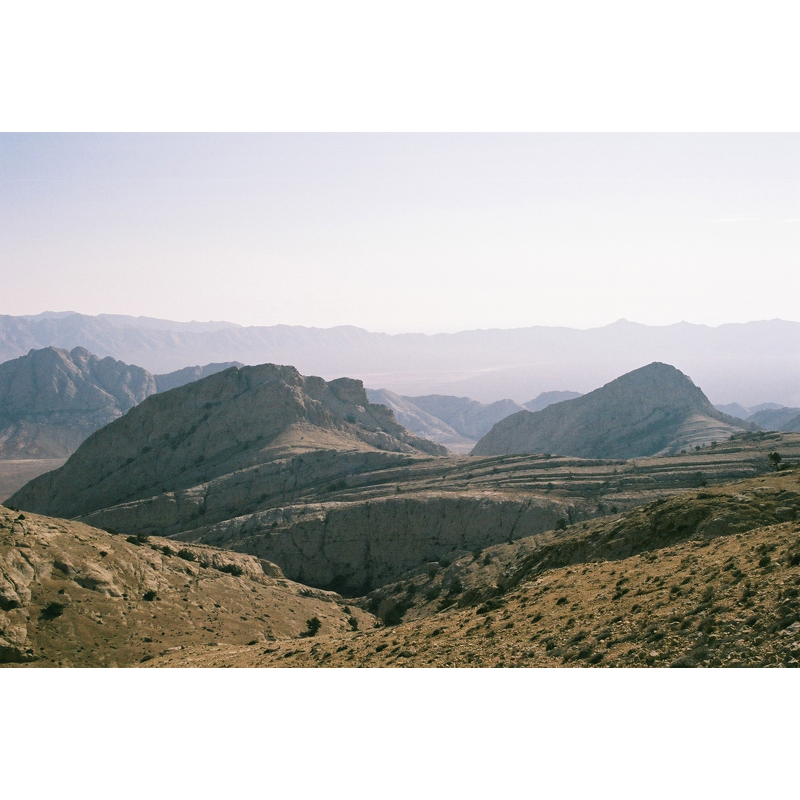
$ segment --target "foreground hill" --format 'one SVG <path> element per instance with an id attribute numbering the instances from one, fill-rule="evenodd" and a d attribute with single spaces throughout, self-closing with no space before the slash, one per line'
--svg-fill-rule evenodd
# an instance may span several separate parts
<path id="1" fill-rule="evenodd" d="M 372 666 L 468 667 L 629 666 L 715 667 L 800 666 L 800 482 L 796 471 L 685 494 L 624 514 L 573 526 L 565 531 L 486 549 L 450 562 L 432 562 L 360 601 L 384 619 L 384 628 L 332 634 L 315 640 L 284 640 L 265 650 L 232 645 L 210 651 L 204 647 L 166 653 L 147 666 Z"/>
<path id="2" fill-rule="evenodd" d="M 0 365 L 0 459 L 54 459 L 67 457 L 94 431 L 116 419 L 157 390 L 152 374 L 141 368 L 108 358 L 99 358 L 80 346 L 70 351 L 47 347 Z"/>
<path id="3" fill-rule="evenodd" d="M 226 643 L 261 648 L 278 638 L 298 638 L 308 629 L 306 620 L 318 618 L 320 635 L 374 624 L 372 616 L 363 610 L 345 607 L 338 595 L 310 589 L 286 580 L 276 566 L 252 557 L 201 546 L 176 547 L 165 539 L 127 539 L 75 522 L 14 512 L 0 505 L 0 663 L 29 663 L 42 666 L 127 666 L 143 662 L 165 652 L 179 652 L 192 647 L 215 648 Z"/>
<path id="4" fill-rule="evenodd" d="M 493 455 L 517 453 L 555 453 L 592 458 L 628 458 L 675 452 L 725 439 L 738 432 L 757 429 L 756 425 L 726 415 L 716 410 L 697 386 L 685 375 L 670 365 L 654 363 L 627 374 L 596 390 L 580 397 L 551 405 L 539 412 L 521 411 L 497 423 L 487 435 L 480 440 L 473 451 L 473 455 Z"/>

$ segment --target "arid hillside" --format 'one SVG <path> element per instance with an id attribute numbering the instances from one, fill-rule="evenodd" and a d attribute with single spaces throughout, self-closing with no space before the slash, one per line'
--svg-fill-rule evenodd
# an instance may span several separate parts
<path id="1" fill-rule="evenodd" d="M 330 634 L 312 639 L 279 641 L 262 650 L 232 645 L 210 651 L 202 648 L 167 653 L 148 664 L 154 666 L 446 666 L 450 667 L 613 666 L 800 666 L 800 474 L 795 470 L 664 499 L 635 511 L 462 556 L 454 561 L 432 562 L 359 601 L 384 621 L 379 628 Z"/>
<path id="2" fill-rule="evenodd" d="M 245 555 L 199 546 L 177 546 L 163 539 L 116 536 L 82 524 L 12 511 L 0 505 L 0 663 L 42 666 L 127 666 L 142 663 L 158 655 L 202 646 L 211 649 L 227 644 L 262 648 L 279 639 L 298 639 L 309 630 L 308 620 L 319 619 L 318 634 L 374 625 L 373 616 L 357 607 L 348 608 L 339 596 L 289 582 L 275 565 Z"/>
<path id="3" fill-rule="evenodd" d="M 668 364 L 654 363 L 629 373 L 588 394 L 551 405 L 538 412 L 521 411 L 498 422 L 478 443 L 472 452 L 476 455 L 496 455 L 518 453 L 548 453 L 595 458 L 627 458 L 674 453 L 722 440 L 744 430 L 757 430 L 759 426 L 724 414 L 715 409 L 703 393 L 687 376 Z"/>

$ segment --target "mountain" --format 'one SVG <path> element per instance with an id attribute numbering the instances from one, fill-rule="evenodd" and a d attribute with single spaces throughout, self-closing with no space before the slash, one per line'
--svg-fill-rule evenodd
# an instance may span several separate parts
<path id="1" fill-rule="evenodd" d="M 500 400 L 493 403 L 485 404 L 467 397 L 461 397 L 438 395 L 410 397 L 404 398 L 419 408 L 445 422 L 459 434 L 467 439 L 477 440 L 491 429 L 496 422 L 522 409 L 522 406 L 512 400 Z"/>
<path id="2" fill-rule="evenodd" d="M 748 417 L 748 421 L 755 423 L 766 430 L 784 431 L 791 432 L 800 432 L 800 408 L 779 408 L 777 409 L 766 409 L 760 410 Z"/>
<path id="3" fill-rule="evenodd" d="M 719 411 L 730 416 L 745 420 L 751 415 L 752 411 L 749 409 L 742 406 L 738 403 L 728 403 L 730 404 L 715 405 L 715 408 Z"/>
<path id="4" fill-rule="evenodd" d="M 140 365 L 153 373 L 166 373 L 193 364 L 237 361 L 247 364 L 290 363 L 302 373 L 331 378 L 344 374 L 409 398 L 434 394 L 471 397 L 485 404 L 509 397 L 519 403 L 560 386 L 571 386 L 575 391 L 588 392 L 643 364 L 655 361 L 675 364 L 697 381 L 717 404 L 735 400 L 747 408 L 763 401 L 767 388 L 771 399 L 787 406 L 800 407 L 800 391 L 796 379 L 800 349 L 800 323 L 775 320 L 712 327 L 685 323 L 653 327 L 623 320 L 601 327 L 584 330 L 543 326 L 505 330 L 475 330 L 449 334 L 383 334 L 348 326 L 325 329 L 283 325 L 243 327 L 228 323 L 187 323 L 110 315 L 52 314 L 32 318 L 0 316 L 0 360 L 15 358 L 35 349 L 50 346 L 71 349 L 80 345 L 97 354 Z"/>
<path id="5" fill-rule="evenodd" d="M 756 425 L 725 415 L 714 408 L 700 389 L 684 374 L 672 366 L 656 362 L 629 373 L 586 395 L 549 406 L 539 412 L 521 411 L 496 424 L 488 434 L 480 440 L 473 451 L 474 455 L 494 455 L 516 453 L 554 453 L 592 458 L 626 458 L 676 452 L 729 438 L 733 433 L 757 429 Z"/>
<path id="6" fill-rule="evenodd" d="M 751 419 L 755 413 L 765 410 L 777 410 L 786 408 L 779 404 L 770 402 L 766 402 L 747 408 L 738 403 L 715 405 L 717 410 L 729 415 L 742 419 Z M 751 420 L 757 422 L 759 420 Z"/>
<path id="7" fill-rule="evenodd" d="M 371 403 L 384 405 L 390 408 L 393 412 L 397 421 L 408 430 L 417 435 L 443 445 L 454 452 L 467 453 L 475 446 L 476 439 L 465 438 L 441 419 L 428 413 L 417 406 L 408 399 L 386 389 L 367 389 L 366 393 Z"/>
<path id="8" fill-rule="evenodd" d="M 242 512 L 273 493 L 283 494 L 301 484 L 325 479 L 325 466 L 310 463 L 293 474 L 285 470 L 285 458 L 298 457 L 301 465 L 305 454 L 316 453 L 332 472 L 355 470 L 373 455 L 380 459 L 405 455 L 446 455 L 446 448 L 410 434 L 395 421 L 389 409 L 369 403 L 361 382 L 345 378 L 325 383 L 321 378 L 301 376 L 293 367 L 267 364 L 255 367 L 232 368 L 161 394 L 154 394 L 84 442 L 62 468 L 34 479 L 9 499 L 12 504 L 31 511 L 70 518 L 122 503 L 130 503 L 200 486 L 188 512 L 197 516 L 212 511 L 209 517 Z M 270 462 L 274 468 L 262 474 L 259 468 Z M 335 458 L 336 453 L 347 453 L 350 457 Z"/>
<path id="9" fill-rule="evenodd" d="M 245 365 L 238 362 L 226 362 L 222 363 L 214 363 L 201 366 L 186 367 L 180 370 L 165 374 L 153 376 L 156 383 L 157 391 L 162 392 L 172 389 L 203 378 L 232 367 L 241 367 Z"/>
<path id="10" fill-rule="evenodd" d="M 581 393 L 569 391 L 549 391 L 540 394 L 532 400 L 524 404 L 524 408 L 532 412 L 541 410 L 552 404 L 566 400 L 573 399 L 581 396 Z"/>
<path id="11" fill-rule="evenodd" d="M 56 459 L 68 456 L 93 432 L 121 416 L 157 390 L 153 376 L 144 369 L 107 357 L 102 359 L 81 347 L 68 351 L 52 347 L 32 351 L 25 356 L 0 364 L 0 459 Z"/>

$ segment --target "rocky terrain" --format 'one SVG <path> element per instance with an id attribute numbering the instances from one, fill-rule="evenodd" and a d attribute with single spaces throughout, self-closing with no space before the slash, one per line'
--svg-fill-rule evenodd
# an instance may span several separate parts
<path id="1" fill-rule="evenodd" d="M 166 539 L 116 536 L 83 524 L 12 511 L 0 506 L 0 663 L 40 666 L 128 666 L 147 662 L 156 656 L 201 648 L 212 650 L 228 644 L 263 649 L 284 638 L 301 642 L 311 623 L 318 635 L 373 626 L 375 618 L 363 609 L 347 606 L 339 596 L 286 581 L 277 566 L 245 555 L 199 546 L 176 546 Z"/>
<path id="2" fill-rule="evenodd" d="M 472 450 L 477 440 L 465 437 L 441 419 L 425 411 L 416 405 L 412 401 L 386 389 L 366 389 L 367 395 L 371 403 L 384 405 L 391 409 L 398 423 L 416 435 L 429 439 L 442 445 L 454 452 L 465 454 Z"/>
<path id="3" fill-rule="evenodd" d="M 212 650 L 198 647 L 162 655 L 147 666 L 258 666 L 399 667 L 418 666 L 477 667 L 628 666 L 713 667 L 800 666 L 800 475 L 794 470 L 663 499 L 634 511 L 568 527 L 563 531 L 469 553 L 453 561 L 431 562 L 358 602 L 377 614 L 384 624 L 374 629 L 335 633 L 314 639 L 280 641 L 266 650 L 234 645 Z"/>
<path id="4" fill-rule="evenodd" d="M 701 486 L 762 474 L 774 468 L 767 455 L 778 450 L 787 464 L 800 457 L 800 435 L 749 433 L 685 454 L 631 461 L 539 456 L 441 457 L 435 445 L 405 433 L 383 406 L 368 404 L 361 385 L 352 381 L 326 383 L 320 379 L 304 378 L 291 368 L 270 366 L 230 370 L 151 399 L 91 438 L 63 468 L 30 483 L 8 501 L 21 509 L 75 518 L 111 531 L 137 535 L 159 535 L 251 553 L 279 564 L 290 579 L 351 594 L 368 591 L 425 562 L 553 530 L 565 525 L 636 507 L 654 499 Z"/>
<path id="5" fill-rule="evenodd" d="M 493 455 L 517 453 L 554 453 L 592 458 L 626 458 L 673 453 L 725 439 L 741 430 L 756 430 L 759 426 L 726 415 L 714 408 L 700 389 L 685 375 L 670 365 L 654 363 L 629 373 L 594 391 L 580 397 L 551 405 L 538 412 L 521 411 L 497 423 L 473 450 L 473 455 Z"/>
<path id="6" fill-rule="evenodd" d="M 88 525 L 0 508 L 0 662 L 10 666 L 417 666 L 484 667 L 555 666 L 800 666 L 800 470 L 792 467 L 763 476 L 667 496 L 627 512 L 611 514 L 521 539 L 426 562 L 358 599 L 289 582 L 275 564 L 248 555 L 157 537 L 115 535 Z"/>
<path id="7" fill-rule="evenodd" d="M 155 381 L 150 374 L 141 368 L 108 358 L 100 358 L 79 347 L 69 351 L 49 347 L 42 350 L 33 350 L 25 356 L 0 364 L 0 460 L 66 458 L 93 432 L 117 418 L 156 391 Z"/>
<path id="8" fill-rule="evenodd" d="M 417 397 L 404 397 L 385 389 L 366 389 L 370 402 L 383 404 L 392 409 L 398 422 L 412 432 L 443 445 L 453 452 L 467 454 L 473 449 L 479 439 L 489 431 L 496 422 L 525 408 L 539 410 L 553 403 L 579 396 L 579 393 L 555 391 L 543 393 L 523 406 L 511 400 L 503 400 L 487 404 L 464 397 L 433 395 Z"/>

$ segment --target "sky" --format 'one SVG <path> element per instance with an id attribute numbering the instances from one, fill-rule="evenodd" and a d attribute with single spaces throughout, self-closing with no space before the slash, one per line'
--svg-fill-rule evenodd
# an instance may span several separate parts
<path id="1" fill-rule="evenodd" d="M 656 326 L 684 321 L 710 325 L 773 318 L 800 320 L 800 139 L 799 134 L 580 134 L 0 134 L 0 313 L 13 315 L 65 310 L 152 316 L 178 320 L 227 320 L 246 325 L 359 326 L 373 331 L 434 333 L 480 328 L 559 325 L 589 329 L 623 318 Z"/>

